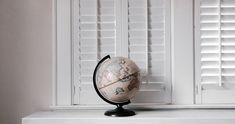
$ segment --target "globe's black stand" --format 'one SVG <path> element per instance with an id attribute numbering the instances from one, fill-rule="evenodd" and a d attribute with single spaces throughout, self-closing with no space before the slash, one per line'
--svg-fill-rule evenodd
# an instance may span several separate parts
<path id="1" fill-rule="evenodd" d="M 126 105 L 130 103 L 130 100 L 126 102 L 121 103 L 117 103 L 110 101 L 103 97 L 101 93 L 99 91 L 96 84 L 96 73 L 100 64 L 106 60 L 112 58 L 108 55 L 106 56 L 100 60 L 95 68 L 93 75 L 93 84 L 96 91 L 99 96 L 106 102 L 117 106 L 117 108 L 112 110 L 109 110 L 104 113 L 104 115 L 108 116 L 121 117 L 127 116 L 131 116 L 135 115 L 135 112 L 127 109 L 125 109 L 121 106 Z"/>
<path id="2" fill-rule="evenodd" d="M 135 112 L 131 110 L 125 109 L 121 106 L 123 105 L 117 105 L 117 108 L 112 110 L 109 110 L 104 113 L 104 115 L 109 116 L 122 117 L 127 116 L 131 116 L 135 115 Z"/>

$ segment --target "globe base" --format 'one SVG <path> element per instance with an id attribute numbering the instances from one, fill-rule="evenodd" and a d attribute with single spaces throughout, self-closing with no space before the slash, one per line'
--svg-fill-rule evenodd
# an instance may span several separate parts
<path id="1" fill-rule="evenodd" d="M 125 109 L 121 106 L 119 105 L 117 105 L 117 108 L 112 110 L 109 110 L 104 113 L 104 115 L 108 116 L 119 117 L 131 116 L 135 115 L 135 112 L 131 110 Z"/>

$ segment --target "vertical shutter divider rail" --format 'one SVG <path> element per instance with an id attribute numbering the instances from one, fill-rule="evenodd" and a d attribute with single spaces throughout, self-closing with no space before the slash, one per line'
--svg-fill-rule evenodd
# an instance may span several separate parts
<path id="1" fill-rule="evenodd" d="M 146 12 L 146 21 L 145 19 L 146 23 L 146 84 L 150 83 L 149 82 L 148 80 L 149 76 L 149 32 L 148 34 L 149 30 L 148 31 L 149 28 L 149 21 L 148 23 L 149 19 L 148 20 L 149 16 L 149 10 L 148 5 L 149 7 L 148 3 L 149 5 L 149 0 L 146 0 L 146 10 L 145 8 Z"/>
<path id="2" fill-rule="evenodd" d="M 218 32 L 219 38 L 218 36 L 219 43 L 218 48 L 219 46 L 219 54 L 218 52 L 219 56 L 219 79 L 218 83 L 221 88 L 222 84 L 222 50 L 221 46 L 222 48 L 221 44 L 222 45 L 221 41 L 222 43 L 221 34 L 221 0 L 219 0 L 218 9 L 219 7 L 219 19 L 218 23 L 219 29 L 218 27 Z"/>

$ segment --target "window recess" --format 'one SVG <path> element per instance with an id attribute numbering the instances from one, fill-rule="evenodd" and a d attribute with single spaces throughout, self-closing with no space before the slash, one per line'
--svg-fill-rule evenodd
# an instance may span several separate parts
<path id="1" fill-rule="evenodd" d="M 193 0 L 56 0 L 56 61 L 56 79 L 54 87 L 54 104 L 55 108 L 62 107 L 91 106 L 108 105 L 100 99 L 96 93 L 92 85 L 92 76 L 94 67 L 99 60 L 104 56 L 108 54 L 112 56 L 123 56 L 128 57 L 136 62 L 141 69 L 141 73 L 143 80 L 140 91 L 132 101 L 132 105 L 137 106 L 163 104 L 183 105 L 182 104 L 194 105 L 194 99 L 193 56 Z M 188 6 L 181 7 L 185 4 Z"/>

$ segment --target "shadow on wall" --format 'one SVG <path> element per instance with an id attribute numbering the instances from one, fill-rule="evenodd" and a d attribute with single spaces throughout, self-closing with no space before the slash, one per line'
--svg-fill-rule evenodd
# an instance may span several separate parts
<path id="1" fill-rule="evenodd" d="M 30 114 L 35 111 L 43 109 L 47 109 L 51 102 L 52 76 L 52 0 L 1 0 L 0 3 L 0 69 L 0 100 L 1 98 L 0 107 L 0 124 L 21 124 L 21 119 L 22 117 Z"/>

